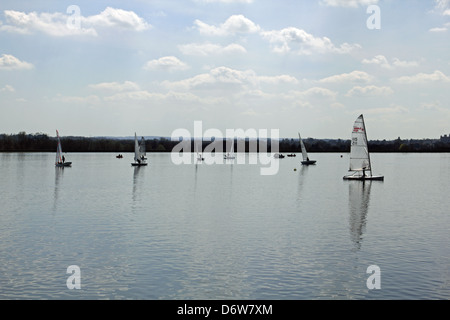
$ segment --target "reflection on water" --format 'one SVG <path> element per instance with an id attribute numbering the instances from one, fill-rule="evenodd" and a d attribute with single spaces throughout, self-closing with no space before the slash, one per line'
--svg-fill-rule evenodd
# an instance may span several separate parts
<path id="1" fill-rule="evenodd" d="M 350 234 L 352 242 L 354 243 L 355 249 L 360 250 L 363 238 L 363 234 L 365 231 L 369 206 L 370 195 L 370 191 L 372 182 L 369 181 L 365 182 L 357 181 L 353 181 L 349 183 L 349 210 L 350 214 L 349 219 Z"/>
<path id="2" fill-rule="evenodd" d="M 59 193 L 60 185 L 61 180 L 63 179 L 64 167 L 56 167 L 55 165 L 55 179 L 54 194 L 53 213 L 55 213 L 57 209 L 58 197 Z"/>
<path id="3" fill-rule="evenodd" d="M 321 165 L 314 167 L 301 166 L 295 157 L 279 160 L 280 170 L 276 176 L 260 176 L 259 166 L 249 165 L 250 161 L 257 163 L 257 155 L 239 155 L 232 166 L 201 163 L 178 166 L 171 162 L 170 154 L 154 154 L 149 167 L 131 167 L 129 161 L 119 161 L 111 154 L 74 154 L 75 168 L 54 168 L 54 153 L 36 154 L 14 154 L 0 154 L 0 195 L 0 299 L 20 298 L 43 299 L 282 299 L 409 299 L 446 299 L 450 298 L 448 227 L 450 223 L 448 191 L 450 187 L 448 155 L 424 155 L 376 154 L 378 165 L 390 179 L 383 183 L 343 182 L 341 173 L 347 171 L 347 162 L 335 160 L 336 154 L 318 156 Z M 382 290 L 368 291 L 366 268 L 372 264 L 380 265 L 384 273 Z M 66 269 L 70 264 L 81 267 L 82 289 L 77 291 L 66 289 Z"/>
<path id="4" fill-rule="evenodd" d="M 143 172 L 140 172 L 144 170 L 145 169 L 139 166 L 134 166 L 133 168 L 133 172 L 132 197 L 132 201 L 135 205 L 138 200 L 139 194 L 139 190 L 140 190 L 143 183 Z"/>
<path id="5" fill-rule="evenodd" d="M 197 188 L 198 172 L 199 160 L 197 160 L 195 164 L 195 168 L 194 183 L 194 195 L 196 194 Z"/>

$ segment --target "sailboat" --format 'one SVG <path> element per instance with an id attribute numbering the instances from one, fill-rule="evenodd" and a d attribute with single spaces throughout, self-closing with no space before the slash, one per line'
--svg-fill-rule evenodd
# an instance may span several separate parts
<path id="1" fill-rule="evenodd" d="M 56 167 L 70 167 L 72 163 L 73 162 L 65 162 L 65 159 L 63 155 L 60 139 L 58 130 L 56 130 L 57 138 L 57 148 L 55 164 Z"/>
<path id="2" fill-rule="evenodd" d="M 146 166 L 147 164 L 146 162 L 147 158 L 145 157 L 146 153 L 145 146 L 145 141 L 144 137 L 142 137 L 140 145 L 138 142 L 137 137 L 135 132 L 135 154 L 134 158 L 135 162 L 130 164 L 133 166 Z"/>
<path id="3" fill-rule="evenodd" d="M 228 152 L 225 156 L 224 154 L 224 159 L 228 160 L 229 159 L 235 159 L 234 152 L 234 139 L 232 139 L 232 143 L 231 145 L 230 152 Z"/>
<path id="4" fill-rule="evenodd" d="M 198 152 L 198 146 L 195 142 L 195 146 L 197 155 L 197 161 L 203 161 L 204 159 L 204 158 L 201 153 Z"/>
<path id="5" fill-rule="evenodd" d="M 355 173 L 343 177 L 344 180 L 359 180 L 363 181 L 368 180 L 384 180 L 384 176 L 378 175 L 372 175 L 372 168 L 368 146 L 367 134 L 363 115 L 361 114 L 356 120 L 353 127 L 352 136 L 350 156 L 350 164 L 349 171 Z"/>
<path id="6" fill-rule="evenodd" d="M 317 161 L 315 160 L 310 160 L 307 153 L 305 146 L 302 139 L 300 135 L 300 133 L 298 133 L 299 137 L 300 144 L 301 146 L 302 156 L 303 158 L 302 165 L 312 165 L 316 164 Z"/>

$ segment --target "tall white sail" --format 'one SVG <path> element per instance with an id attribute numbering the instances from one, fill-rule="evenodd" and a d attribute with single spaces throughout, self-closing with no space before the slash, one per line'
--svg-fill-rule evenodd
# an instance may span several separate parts
<path id="1" fill-rule="evenodd" d="M 308 159 L 308 155 L 304 144 L 300 135 L 300 133 L 298 133 L 301 147 L 302 155 L 304 161 L 307 161 Z"/>
<path id="2" fill-rule="evenodd" d="M 369 153 L 367 137 L 365 125 L 363 115 L 360 115 L 356 120 L 353 127 L 352 136 L 350 158 L 350 164 L 349 171 L 365 171 L 370 177 L 372 171 Z"/>
<path id="3" fill-rule="evenodd" d="M 145 140 L 142 136 L 141 143 L 138 142 L 138 141 L 136 133 L 135 134 L 135 150 L 134 163 L 132 163 L 132 166 L 145 166 L 147 165 L 145 155 L 146 155 Z"/>
<path id="4" fill-rule="evenodd" d="M 139 145 L 139 149 L 140 155 L 142 158 L 142 156 L 146 156 L 146 146 L 144 136 L 143 138 L 142 136 L 141 141 Z"/>
<path id="5" fill-rule="evenodd" d="M 310 160 L 306 150 L 306 148 L 300 135 L 300 133 L 298 133 L 299 137 L 300 144 L 301 146 L 302 156 L 303 158 L 302 165 L 315 165 L 317 161 L 315 160 Z"/>
<path id="6" fill-rule="evenodd" d="M 57 140 L 57 147 L 55 163 L 56 167 L 70 167 L 72 163 L 73 162 L 66 162 L 63 155 L 60 138 L 58 130 L 56 130 Z"/>
<path id="7" fill-rule="evenodd" d="M 344 176 L 344 180 L 373 180 L 384 181 L 384 176 L 380 175 L 372 175 L 372 167 L 368 147 L 368 142 L 366 129 L 363 115 L 360 115 L 356 120 L 353 126 L 352 135 L 350 155 L 350 164 L 349 171 L 355 172 L 351 175 Z"/>
<path id="8" fill-rule="evenodd" d="M 56 130 L 57 138 L 57 149 L 55 163 L 56 164 L 62 163 L 62 149 L 59 134 L 58 130 Z"/>
<path id="9" fill-rule="evenodd" d="M 135 132 L 135 155 L 134 160 L 136 161 L 140 160 L 140 151 L 138 142 L 137 137 Z"/>

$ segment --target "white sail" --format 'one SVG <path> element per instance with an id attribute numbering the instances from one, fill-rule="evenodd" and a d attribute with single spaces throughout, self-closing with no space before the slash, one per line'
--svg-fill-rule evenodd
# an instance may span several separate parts
<path id="1" fill-rule="evenodd" d="M 147 165 L 145 156 L 146 154 L 145 143 L 145 139 L 142 137 L 140 145 L 138 142 L 137 136 L 135 132 L 135 150 L 134 163 L 132 163 L 132 166 L 145 166 Z"/>
<path id="2" fill-rule="evenodd" d="M 135 132 L 135 155 L 134 160 L 136 161 L 140 160 L 140 151 L 138 142 L 137 137 Z"/>
<path id="3" fill-rule="evenodd" d="M 366 130 L 363 115 L 360 115 L 355 122 L 353 127 L 352 136 L 350 158 L 350 164 L 349 171 L 365 171 L 370 177 L 372 171 L 369 152 L 368 149 L 368 144 Z"/>
<path id="4" fill-rule="evenodd" d="M 299 137 L 300 144 L 301 146 L 302 156 L 304 161 L 307 161 L 309 159 L 308 156 L 305 146 L 302 139 L 300 135 L 300 133 L 298 133 Z"/>
<path id="5" fill-rule="evenodd" d="M 62 163 L 62 149 L 59 134 L 58 130 L 56 130 L 57 138 L 57 150 L 56 155 L 55 164 L 58 164 Z"/>
<path id="6" fill-rule="evenodd" d="M 384 181 L 384 176 L 380 175 L 372 175 L 372 167 L 368 148 L 368 144 L 367 133 L 364 121 L 363 115 L 360 115 L 356 120 L 353 126 L 352 135 L 350 157 L 350 165 L 349 170 L 354 172 L 352 175 L 344 176 L 344 180 L 373 180 Z"/>
<path id="7" fill-rule="evenodd" d="M 224 159 L 235 159 L 234 152 L 234 139 L 232 139 L 231 147 L 229 152 L 224 156 Z"/>
<path id="8" fill-rule="evenodd" d="M 142 136 L 141 141 L 139 145 L 139 149 L 140 155 L 141 157 L 146 155 L 146 146 L 144 136 L 143 138 Z"/>
<path id="9" fill-rule="evenodd" d="M 55 165 L 58 167 L 70 167 L 72 163 L 73 162 L 66 162 L 64 157 L 61 145 L 61 143 L 58 130 L 56 130 L 57 140 L 57 149 L 56 154 Z"/>

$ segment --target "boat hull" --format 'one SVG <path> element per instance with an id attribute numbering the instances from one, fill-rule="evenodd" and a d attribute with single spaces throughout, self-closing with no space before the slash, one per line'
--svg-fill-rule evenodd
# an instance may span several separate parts
<path id="1" fill-rule="evenodd" d="M 132 166 L 138 167 L 142 166 L 146 166 L 149 164 L 145 163 L 131 163 Z"/>
<path id="2" fill-rule="evenodd" d="M 311 161 L 303 161 L 301 162 L 303 166 L 304 165 L 315 165 L 317 161 L 313 160 L 309 160 Z"/>
<path id="3" fill-rule="evenodd" d="M 66 162 L 64 163 L 58 163 L 54 166 L 59 167 L 70 167 L 72 164 L 72 162 Z"/>
<path id="4" fill-rule="evenodd" d="M 344 176 L 343 178 L 344 180 L 363 181 L 384 181 L 384 176 L 368 176 L 362 177 L 364 176 L 357 176 L 351 175 L 349 176 Z"/>

